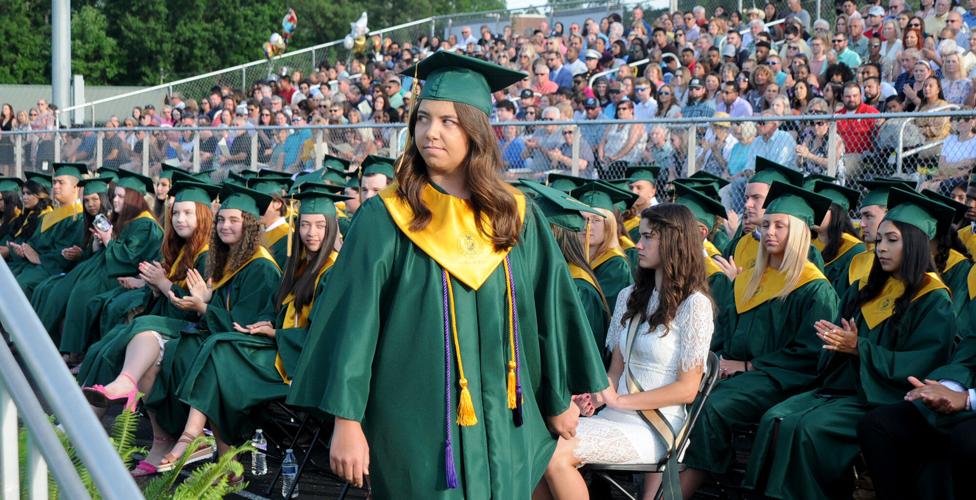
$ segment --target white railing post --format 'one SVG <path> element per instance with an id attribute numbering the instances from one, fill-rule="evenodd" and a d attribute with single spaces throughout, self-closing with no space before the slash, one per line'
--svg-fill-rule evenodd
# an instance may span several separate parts
<path id="1" fill-rule="evenodd" d="M 256 132 L 251 136 L 250 147 L 249 164 L 249 168 L 253 170 L 256 169 L 257 162 L 258 158 L 258 136 Z"/>
<path id="2" fill-rule="evenodd" d="M 48 468 L 39 449 L 33 441 L 32 437 L 28 433 L 27 444 L 27 476 L 28 498 L 31 500 L 46 500 L 48 497 Z"/>
<path id="3" fill-rule="evenodd" d="M 142 175 L 149 176 L 149 162 L 150 140 L 150 134 L 148 131 L 144 131 L 142 150 L 142 156 L 141 160 L 142 168 Z"/>
<path id="4" fill-rule="evenodd" d="M 2 500 L 15 500 L 20 497 L 18 449 L 19 444 L 17 422 L 17 411 L 12 399 L 4 387 L 0 383 L 0 486 L 2 486 Z"/>
<path id="5" fill-rule="evenodd" d="M 54 144 L 54 162 L 61 162 L 61 154 L 62 140 L 61 135 L 58 128 L 54 132 L 54 136 L 53 140 Z"/>
<path id="6" fill-rule="evenodd" d="M 194 132 L 193 143 L 192 166 L 192 172 L 197 173 L 201 170 L 200 147 L 200 131 Z"/>
<path id="7" fill-rule="evenodd" d="M 96 157 L 95 155 L 96 162 L 96 166 L 100 167 L 103 163 L 103 145 L 104 132 L 95 132 L 96 136 Z"/>
<path id="8" fill-rule="evenodd" d="M 24 156 L 23 152 L 24 140 L 24 136 L 20 134 L 15 136 L 14 143 L 15 143 L 14 160 L 14 175 L 19 178 L 23 178 L 24 170 Z"/>
<path id="9" fill-rule="evenodd" d="M 833 120 L 829 123 L 828 142 L 827 175 L 834 177 L 838 177 L 838 165 L 837 156 L 838 150 L 837 121 Z"/>
<path id="10" fill-rule="evenodd" d="M 687 169 L 685 175 L 689 176 L 697 172 L 697 125 L 691 124 L 688 128 L 688 135 L 686 147 L 687 151 L 686 157 L 687 159 Z M 680 175 L 680 172 L 675 173 Z"/>
<path id="11" fill-rule="evenodd" d="M 321 169 L 323 162 L 323 153 L 321 153 L 323 146 L 322 134 L 326 132 L 326 129 L 319 128 L 314 131 L 313 135 L 315 144 L 313 149 L 314 153 L 313 164 L 315 170 Z"/>
<path id="12" fill-rule="evenodd" d="M 573 138 L 571 158 L 571 174 L 574 176 L 579 176 L 579 170 L 580 150 L 581 142 L 581 131 L 579 126 L 575 125 L 571 126 L 573 133 Z M 592 170 L 595 166 L 589 165 L 587 166 Z"/>

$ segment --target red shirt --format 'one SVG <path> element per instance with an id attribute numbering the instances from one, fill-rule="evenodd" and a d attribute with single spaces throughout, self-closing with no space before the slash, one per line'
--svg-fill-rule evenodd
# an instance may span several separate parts
<path id="1" fill-rule="evenodd" d="M 845 152 L 850 153 L 863 153 L 874 149 L 874 135 L 876 127 L 876 119 L 848 119 L 837 121 L 837 133 L 843 139 Z M 839 114 L 876 114 L 880 112 L 877 109 L 869 105 L 863 103 L 852 113 L 845 108 Z"/>
<path id="2" fill-rule="evenodd" d="M 286 90 L 279 87 L 278 94 L 284 100 L 283 105 L 290 106 L 291 102 L 293 96 L 297 89 L 293 86 Z"/>

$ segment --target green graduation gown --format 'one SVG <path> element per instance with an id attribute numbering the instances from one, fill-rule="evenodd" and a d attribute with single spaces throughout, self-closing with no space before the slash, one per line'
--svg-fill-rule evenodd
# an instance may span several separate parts
<path id="1" fill-rule="evenodd" d="M 616 298 L 620 291 L 633 283 L 633 275 L 629 260 L 619 248 L 612 248 L 603 254 L 595 257 L 590 264 L 608 304 L 616 304 Z"/>
<path id="2" fill-rule="evenodd" d="M 33 236 L 26 240 L 37 253 L 41 262 L 36 265 L 11 253 L 11 258 L 8 263 L 26 297 L 31 298 L 35 287 L 42 281 L 49 277 L 66 271 L 72 267 L 75 263 L 64 258 L 60 253 L 64 248 L 83 245 L 85 231 L 83 209 L 80 199 L 75 204 L 56 208 L 44 215 Z"/>
<path id="3" fill-rule="evenodd" d="M 216 333 L 206 337 L 177 391 L 179 399 L 190 407 L 200 410 L 219 431 L 223 440 L 232 445 L 242 444 L 252 437 L 258 420 L 252 416 L 267 402 L 284 398 L 287 394 L 290 381 L 289 374 L 294 374 L 306 336 L 310 311 L 315 308 L 315 300 L 298 315 L 291 305 L 293 298 L 290 294 L 279 308 L 274 324 L 276 331 L 274 338 L 258 335 L 250 335 L 235 331 Z M 334 255 L 322 270 L 315 285 L 315 299 L 320 296 L 324 287 L 319 286 L 325 273 L 334 261 Z"/>
<path id="4" fill-rule="evenodd" d="M 87 318 L 87 304 L 92 298 L 105 291 L 119 287 L 116 277 L 137 275 L 140 262 L 158 259 L 162 238 L 162 229 L 149 212 L 144 212 L 128 223 L 116 237 L 108 242 L 105 248 L 69 272 L 61 282 L 55 286 L 38 287 L 32 298 L 32 304 L 50 333 L 54 334 L 63 317 L 63 326 L 60 337 L 60 348 L 62 352 L 83 353 L 91 342 L 90 335 L 92 324 L 97 318 Z"/>
<path id="5" fill-rule="evenodd" d="M 948 286 L 951 293 L 953 313 L 958 316 L 966 304 L 969 300 L 968 295 L 967 277 L 972 266 L 971 262 L 966 259 L 964 255 L 955 250 L 950 250 L 950 254 L 948 258 L 944 269 L 941 273 L 942 281 Z"/>
<path id="6" fill-rule="evenodd" d="M 731 243 L 731 239 L 720 224 L 718 229 L 712 232 L 710 236 L 709 240 L 723 255 Z"/>
<path id="7" fill-rule="evenodd" d="M 856 435 L 857 423 L 872 407 L 899 402 L 912 387 L 906 380 L 908 376 L 927 373 L 946 362 L 955 334 L 955 319 L 949 307 L 949 295 L 935 275 L 930 275 L 931 286 L 925 286 L 902 316 L 898 327 L 888 320 L 895 300 L 901 292 L 885 294 L 874 300 L 878 307 L 870 315 L 864 306 L 854 314 L 858 330 L 857 356 L 824 351 L 820 359 L 817 389 L 797 395 L 773 407 L 761 418 L 743 486 L 762 492 L 768 497 L 782 499 L 850 498 L 851 490 L 843 487 L 843 480 L 860 450 Z M 847 300 L 856 300 L 856 290 L 847 294 Z"/>
<path id="8" fill-rule="evenodd" d="M 178 391 L 207 337 L 215 333 L 234 331 L 233 323 L 246 325 L 265 320 L 274 321 L 274 295 L 280 283 L 281 273 L 271 254 L 260 246 L 255 255 L 235 273 L 214 284 L 213 294 L 206 313 L 194 324 L 180 319 L 151 316 L 140 317 L 132 324 L 141 326 L 139 331 L 153 330 L 168 339 L 159 373 L 152 389 L 145 399 L 146 407 L 155 413 L 156 421 L 168 434 L 175 435 L 181 433 L 186 423 L 189 407 L 178 399 Z"/>
<path id="9" fill-rule="evenodd" d="M 744 300 L 744 291 L 752 270 L 745 270 L 733 283 L 733 295 L 736 311 L 722 347 L 721 354 L 724 359 L 747 361 L 752 364 L 752 370 L 732 376 L 719 382 L 706 402 L 699 419 L 691 433 L 691 442 L 684 463 L 689 467 L 720 474 L 727 472 L 732 462 L 731 433 L 737 429 L 745 429 L 757 423 L 770 407 L 807 388 L 814 380 L 821 343 L 813 326 L 818 319 L 836 318 L 838 298 L 828 279 L 808 261 L 797 287 L 783 299 L 772 298 L 783 288 L 781 272 L 767 269 L 758 293 L 749 301 Z"/>
<path id="10" fill-rule="evenodd" d="M 710 293 L 716 309 L 713 334 L 709 350 L 716 352 L 720 352 L 728 336 L 729 327 L 735 324 L 735 312 L 732 286 L 732 282 L 720 269 L 711 257 L 706 257 L 705 264 Z"/>
<path id="11" fill-rule="evenodd" d="M 569 265 L 569 270 L 579 295 L 581 305 L 590 325 L 596 344 L 600 350 L 605 363 L 609 363 L 609 351 L 605 344 L 610 318 L 610 312 L 598 289 L 598 282 L 594 282 L 591 276 L 577 266 Z"/>
<path id="12" fill-rule="evenodd" d="M 849 286 L 849 269 L 854 256 L 863 252 L 867 249 L 864 244 L 854 236 L 845 233 L 841 236 L 843 240 L 836 256 L 828 262 L 824 262 L 824 273 L 835 289 L 839 297 L 844 296 Z M 813 240 L 812 245 L 822 252 L 824 247 L 823 243 L 819 240 Z"/>
<path id="13" fill-rule="evenodd" d="M 457 232 L 459 245 L 440 253 L 451 273 L 458 343 L 477 421 L 473 426 L 457 426 L 458 358 L 445 339 L 443 267 L 423 249 L 424 239 L 415 240 L 395 221 L 413 220 L 397 201 L 395 185 L 360 206 L 338 260 L 313 311 L 308 337 L 288 398 L 290 404 L 317 409 L 334 416 L 361 422 L 370 447 L 370 477 L 374 498 L 458 499 L 463 498 L 529 498 L 550 460 L 556 441 L 546 428 L 544 417 L 559 415 L 571 404 L 571 395 L 600 390 L 608 385 L 600 356 L 564 260 L 540 210 L 528 199 L 520 239 L 508 253 L 516 296 L 523 424 L 517 427 L 507 406 L 507 366 L 511 354 L 504 263 L 479 267 L 480 288 L 470 287 L 454 276 L 464 254 L 483 256 L 484 246 L 467 245 L 473 232 Z M 423 196 L 435 217 L 428 228 L 454 225 L 475 228 L 467 202 L 427 187 Z M 455 465 L 458 488 L 449 490 L 446 479 L 446 457 Z M 444 442 L 449 434 L 453 444 L 449 456 Z"/>
<path id="14" fill-rule="evenodd" d="M 263 244 L 272 254 L 279 268 L 284 269 L 288 258 L 288 224 L 286 219 L 282 219 L 284 223 L 275 227 L 270 230 L 265 232 L 263 236 Z"/>

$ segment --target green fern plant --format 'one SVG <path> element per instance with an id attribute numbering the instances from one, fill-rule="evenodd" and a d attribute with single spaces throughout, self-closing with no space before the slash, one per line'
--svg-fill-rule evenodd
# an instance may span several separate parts
<path id="1" fill-rule="evenodd" d="M 198 436 L 187 448 L 171 470 L 152 480 L 143 490 L 145 498 L 150 500 L 161 499 L 186 500 L 209 499 L 219 499 L 247 488 L 246 481 L 232 485 L 228 482 L 230 475 L 243 476 L 244 470 L 237 457 L 253 450 L 249 443 L 239 448 L 232 447 L 215 462 L 209 462 L 198 467 L 185 481 L 177 485 L 182 471 L 190 455 L 202 445 L 208 442 L 210 438 Z"/>

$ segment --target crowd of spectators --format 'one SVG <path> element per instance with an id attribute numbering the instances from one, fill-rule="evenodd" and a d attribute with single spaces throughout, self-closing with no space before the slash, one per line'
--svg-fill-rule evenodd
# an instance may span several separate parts
<path id="1" fill-rule="evenodd" d="M 256 139 L 256 163 L 295 172 L 309 166 L 316 152 L 310 129 L 260 130 L 254 126 L 386 124 L 407 121 L 413 80 L 399 75 L 411 65 L 436 50 L 451 50 L 526 72 L 526 80 L 494 95 L 496 131 L 506 168 L 521 175 L 540 175 L 551 170 L 572 170 L 574 135 L 579 133 L 578 171 L 587 178 L 614 175 L 626 164 L 649 161 L 665 168 L 671 178 L 683 174 L 689 159 L 687 127 L 589 121 L 765 116 L 771 121 L 749 123 L 720 120 L 699 129 L 694 153 L 698 168 L 733 179 L 746 179 L 757 154 L 809 173 L 824 173 L 830 163 L 829 121 L 773 121 L 780 116 L 939 110 L 951 105 L 973 110 L 976 99 L 976 0 L 960 5 L 950 0 L 923 0 L 916 11 L 903 0 L 838 2 L 831 22 L 813 17 L 799 0 L 736 12 L 720 6 L 710 13 L 700 6 L 650 18 L 641 7 L 581 23 L 543 22 L 532 33 L 516 33 L 507 25 L 500 33 L 466 26 L 445 38 L 423 36 L 411 41 L 372 36 L 363 53 L 336 61 L 324 61 L 312 72 L 295 71 L 240 89 L 217 85 L 205 96 L 169 95 L 160 110 L 151 105 L 134 108 L 129 117 L 108 119 L 106 127 L 154 126 L 164 128 L 148 142 L 150 163 L 174 158 L 191 163 L 195 134 L 178 131 L 182 127 L 211 127 L 199 137 L 200 159 L 205 168 L 251 164 L 252 144 Z M 931 145 L 907 159 L 908 169 L 940 182 L 963 174 L 976 164 L 976 143 L 970 121 L 936 117 L 909 120 L 902 134 L 903 119 L 838 120 L 834 158 L 840 177 L 889 174 L 893 169 L 892 155 Z M 398 135 L 393 127 L 331 129 L 324 141 L 329 153 L 357 162 L 370 154 L 393 155 Z M 143 132 L 104 133 L 103 162 L 111 167 L 142 160 Z M 52 108 L 41 101 L 29 113 L 4 106 L 0 119 L 1 129 L 54 129 Z M 90 162 L 96 153 L 94 134 L 76 134 L 65 141 L 62 158 Z M 54 158 L 50 136 L 32 136 L 24 155 L 34 165 Z M 0 168 L 13 162 L 12 139 L 0 135 Z M 519 122 L 576 120 L 578 127 L 526 126 Z M 222 130 L 233 125 L 247 130 Z"/>

